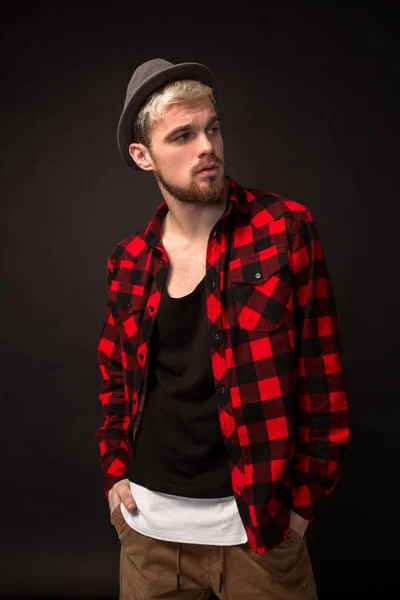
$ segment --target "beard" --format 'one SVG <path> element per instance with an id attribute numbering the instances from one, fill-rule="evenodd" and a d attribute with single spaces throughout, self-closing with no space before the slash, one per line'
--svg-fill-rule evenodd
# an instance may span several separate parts
<path id="1" fill-rule="evenodd" d="M 157 181 L 161 185 L 173 196 L 178 200 L 184 203 L 193 204 L 216 204 L 222 200 L 226 189 L 226 182 L 225 177 L 219 174 L 207 177 L 202 182 L 200 186 L 194 179 L 186 186 L 178 186 L 169 181 L 163 176 L 153 156 L 153 161 L 156 167 L 153 173 Z M 219 166 L 222 163 L 218 161 Z"/>

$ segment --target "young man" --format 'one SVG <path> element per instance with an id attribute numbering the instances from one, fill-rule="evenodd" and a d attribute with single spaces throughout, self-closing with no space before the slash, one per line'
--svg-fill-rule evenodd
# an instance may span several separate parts
<path id="1" fill-rule="evenodd" d="M 340 474 L 350 432 L 348 406 L 335 301 L 317 229 L 309 210 L 304 205 L 263 190 L 246 189 L 225 173 L 216 81 L 208 68 L 196 63 L 173 64 L 158 58 L 138 66 L 131 79 L 118 128 L 118 146 L 126 164 L 136 170 L 153 172 L 164 200 L 147 226 L 119 243 L 109 257 L 107 281 L 108 297 L 98 355 L 102 378 L 100 397 L 104 410 L 104 424 L 96 431 L 112 520 L 121 542 L 120 569 L 120 599 L 182 598 L 190 600 L 208 598 L 212 590 L 220 599 L 315 600 L 316 587 L 304 534 L 318 504 L 333 490 Z"/>

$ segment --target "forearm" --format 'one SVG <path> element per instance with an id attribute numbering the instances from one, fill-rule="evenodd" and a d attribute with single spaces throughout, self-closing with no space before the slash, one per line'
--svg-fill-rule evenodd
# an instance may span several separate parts
<path id="1" fill-rule="evenodd" d="M 304 369 L 304 374 L 297 377 L 298 387 L 296 419 L 296 450 L 291 467 L 291 478 L 293 505 L 293 509 L 304 518 L 312 520 L 316 505 L 332 491 L 340 476 L 343 464 L 344 456 L 350 433 L 350 429 L 347 394 L 344 388 L 344 377 L 339 364 L 334 368 L 330 374 L 326 374 L 326 363 L 321 361 L 325 366 L 318 369 L 316 364 L 311 370 L 310 365 Z M 313 385 L 317 387 L 324 380 L 333 391 L 325 393 L 309 392 Z"/>
<path id="2" fill-rule="evenodd" d="M 96 430 L 95 435 L 99 444 L 101 468 L 104 472 L 105 482 L 105 492 L 107 497 L 109 489 L 118 481 L 126 477 L 129 459 L 129 452 L 127 434 L 129 423 L 129 407 L 125 397 L 124 389 L 123 370 L 121 360 L 120 338 L 112 302 L 108 296 L 107 304 L 104 312 L 103 325 L 99 342 L 97 348 L 97 357 L 101 375 L 101 385 L 99 398 L 103 408 L 103 425 Z M 107 282 L 109 291 L 112 278 L 112 267 L 109 260 Z"/>

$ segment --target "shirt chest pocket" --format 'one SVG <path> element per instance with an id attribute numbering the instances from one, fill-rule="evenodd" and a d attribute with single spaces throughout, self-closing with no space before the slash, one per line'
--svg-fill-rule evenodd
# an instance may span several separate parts
<path id="1" fill-rule="evenodd" d="M 279 244 L 244 258 L 237 258 L 229 263 L 229 275 L 232 287 L 238 323 L 243 330 L 250 331 L 268 332 L 293 319 L 293 298 L 291 273 L 288 260 L 286 244 Z"/>
<path id="2" fill-rule="evenodd" d="M 122 331 L 126 337 L 132 340 L 138 332 L 141 326 L 141 322 L 143 315 L 143 308 L 145 301 L 141 292 L 142 287 L 133 284 L 122 282 L 115 282 L 115 288 L 109 292 L 109 296 L 114 306 L 114 310 L 117 320 L 121 323 Z"/>

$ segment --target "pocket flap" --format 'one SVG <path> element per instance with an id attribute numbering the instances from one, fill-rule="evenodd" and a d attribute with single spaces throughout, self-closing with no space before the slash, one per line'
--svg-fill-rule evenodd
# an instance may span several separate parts
<path id="1" fill-rule="evenodd" d="M 230 278 L 233 283 L 240 283 L 255 284 L 264 282 L 268 279 L 275 273 L 284 267 L 288 265 L 287 248 L 287 244 L 283 243 L 265 249 L 250 256 L 242 257 L 238 257 L 229 263 Z"/>
<path id="2" fill-rule="evenodd" d="M 143 300 L 143 286 L 118 281 L 113 279 L 109 293 L 109 299 L 126 312 L 131 313 L 139 311 L 142 306 Z"/>

